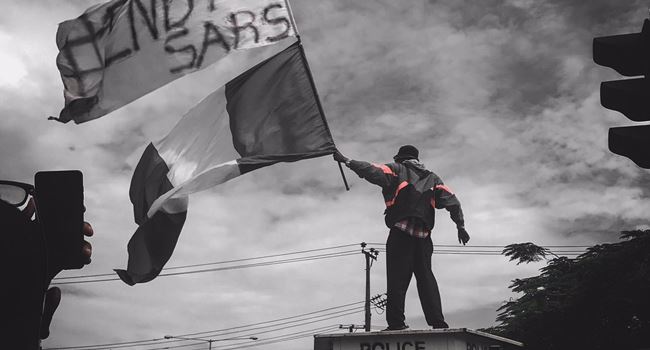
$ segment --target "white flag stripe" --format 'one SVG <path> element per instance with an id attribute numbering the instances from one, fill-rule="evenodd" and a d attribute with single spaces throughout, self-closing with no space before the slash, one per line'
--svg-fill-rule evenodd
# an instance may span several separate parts
<path id="1" fill-rule="evenodd" d="M 170 168 L 167 177 L 174 188 L 156 200 L 148 211 L 147 216 L 152 217 L 155 212 L 161 208 L 168 213 L 176 213 L 182 211 L 182 205 L 166 204 L 174 198 L 183 198 L 189 194 L 204 190 L 222 183 L 241 174 L 234 160 L 240 157 L 233 145 L 233 139 L 230 127 L 230 119 L 226 111 L 225 85 L 228 81 L 253 67 L 257 64 L 285 49 L 292 42 L 286 41 L 280 44 L 234 53 L 223 60 L 215 69 L 216 77 L 215 85 L 221 87 L 209 95 L 182 117 L 169 134 L 162 139 L 153 143 L 160 156 Z"/>
<path id="2" fill-rule="evenodd" d="M 168 214 L 174 214 L 186 212 L 188 208 L 189 196 L 178 196 L 175 198 L 171 198 L 161 203 L 162 205 L 158 208 Z M 148 213 L 147 213 L 148 217 L 152 217 L 155 212 Z"/>
<path id="3" fill-rule="evenodd" d="M 229 180 L 241 175 L 238 163 L 234 160 L 210 167 L 209 168 L 193 177 L 186 182 L 172 189 L 161 196 L 153 202 L 147 213 L 147 217 L 153 217 L 157 210 L 161 209 L 168 213 L 177 213 L 182 211 L 182 206 L 177 205 L 181 203 L 176 200 L 185 200 L 189 194 L 205 190 L 228 181 Z"/>
<path id="4" fill-rule="evenodd" d="M 240 157 L 233 146 L 228 116 L 226 110 L 225 88 L 221 87 L 209 95 L 186 114 L 182 118 L 168 135 L 154 144 L 160 155 L 170 167 L 168 178 L 174 187 L 180 186 L 199 173 L 214 166 Z"/>

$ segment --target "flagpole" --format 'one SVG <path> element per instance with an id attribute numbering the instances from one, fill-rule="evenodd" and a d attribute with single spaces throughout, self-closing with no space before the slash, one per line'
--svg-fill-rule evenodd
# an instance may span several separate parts
<path id="1" fill-rule="evenodd" d="M 303 64 L 306 70 L 309 81 L 322 119 L 326 127 L 328 133 L 331 139 L 333 140 L 330 129 L 326 120 L 325 115 L 316 87 L 304 50 L 292 10 L 290 5 L 289 0 L 284 0 L 286 5 L 290 20 L 297 38 L 298 44 L 302 58 Z M 348 184 L 342 167 L 341 162 L 337 162 L 346 190 L 349 191 L 350 189 Z"/>
<path id="2" fill-rule="evenodd" d="M 300 42 L 300 37 L 293 13 L 291 9 L 291 8 L 290 4 L 288 0 L 284 0 L 285 4 L 287 8 L 287 11 L 289 15 L 290 21 L 296 35 L 297 40 Z"/>

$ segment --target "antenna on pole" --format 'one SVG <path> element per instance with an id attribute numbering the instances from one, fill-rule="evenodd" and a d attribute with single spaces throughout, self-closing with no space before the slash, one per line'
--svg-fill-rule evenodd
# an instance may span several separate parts
<path id="1" fill-rule="evenodd" d="M 380 310 L 385 310 L 387 302 L 387 295 L 388 294 L 384 293 L 383 294 L 379 294 L 371 298 L 371 303 L 377 308 L 382 309 Z"/>

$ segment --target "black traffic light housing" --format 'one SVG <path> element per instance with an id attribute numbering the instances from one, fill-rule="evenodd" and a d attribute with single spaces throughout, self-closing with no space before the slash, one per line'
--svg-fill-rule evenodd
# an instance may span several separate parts
<path id="1" fill-rule="evenodd" d="M 647 77 L 650 73 L 650 21 L 645 19 L 642 32 L 594 38 L 593 43 L 593 58 L 596 64 L 612 68 L 622 75 L 630 77 L 641 76 L 637 78 L 602 82 L 600 87 L 601 103 L 603 107 L 621 112 L 632 121 L 650 121 L 650 81 Z M 630 158 L 640 167 L 650 169 L 650 127 L 642 126 L 634 126 L 630 127 L 617 127 L 609 129 L 609 148 L 611 152 Z"/>

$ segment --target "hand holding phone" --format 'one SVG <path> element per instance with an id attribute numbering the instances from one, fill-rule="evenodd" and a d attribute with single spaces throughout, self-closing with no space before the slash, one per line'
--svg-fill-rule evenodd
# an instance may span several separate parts
<path id="1" fill-rule="evenodd" d="M 83 254 L 84 244 L 84 221 L 83 214 L 85 210 L 83 203 L 83 180 L 82 173 L 77 170 L 69 170 L 65 171 L 43 171 L 35 174 L 35 190 L 36 216 L 42 228 L 47 248 L 48 274 L 52 276 L 64 269 L 79 269 L 88 263 L 88 257 Z"/>
<path id="2" fill-rule="evenodd" d="M 65 171 L 61 172 L 41 172 L 34 177 L 38 190 L 29 184 L 3 181 L 14 187 L 12 194 L 23 192 L 19 197 L 0 197 L 0 231 L 7 234 L 2 235 L 1 254 L 6 260 L 7 279 L 13 287 L 4 289 L 1 306 L 2 314 L 7 321 L 2 325 L 6 333 L 12 335 L 4 340 L 2 348 L 21 349 L 40 349 L 40 340 L 48 337 L 50 324 L 61 297 L 61 290 L 57 287 L 49 287 L 51 281 L 62 269 L 77 269 L 90 262 L 92 251 L 90 243 L 84 240 L 84 236 L 92 236 L 94 231 L 90 224 L 84 221 L 83 188 L 82 174 L 78 171 Z M 36 209 L 36 219 L 32 220 Z M 13 201 L 4 199 L 18 199 Z"/>

